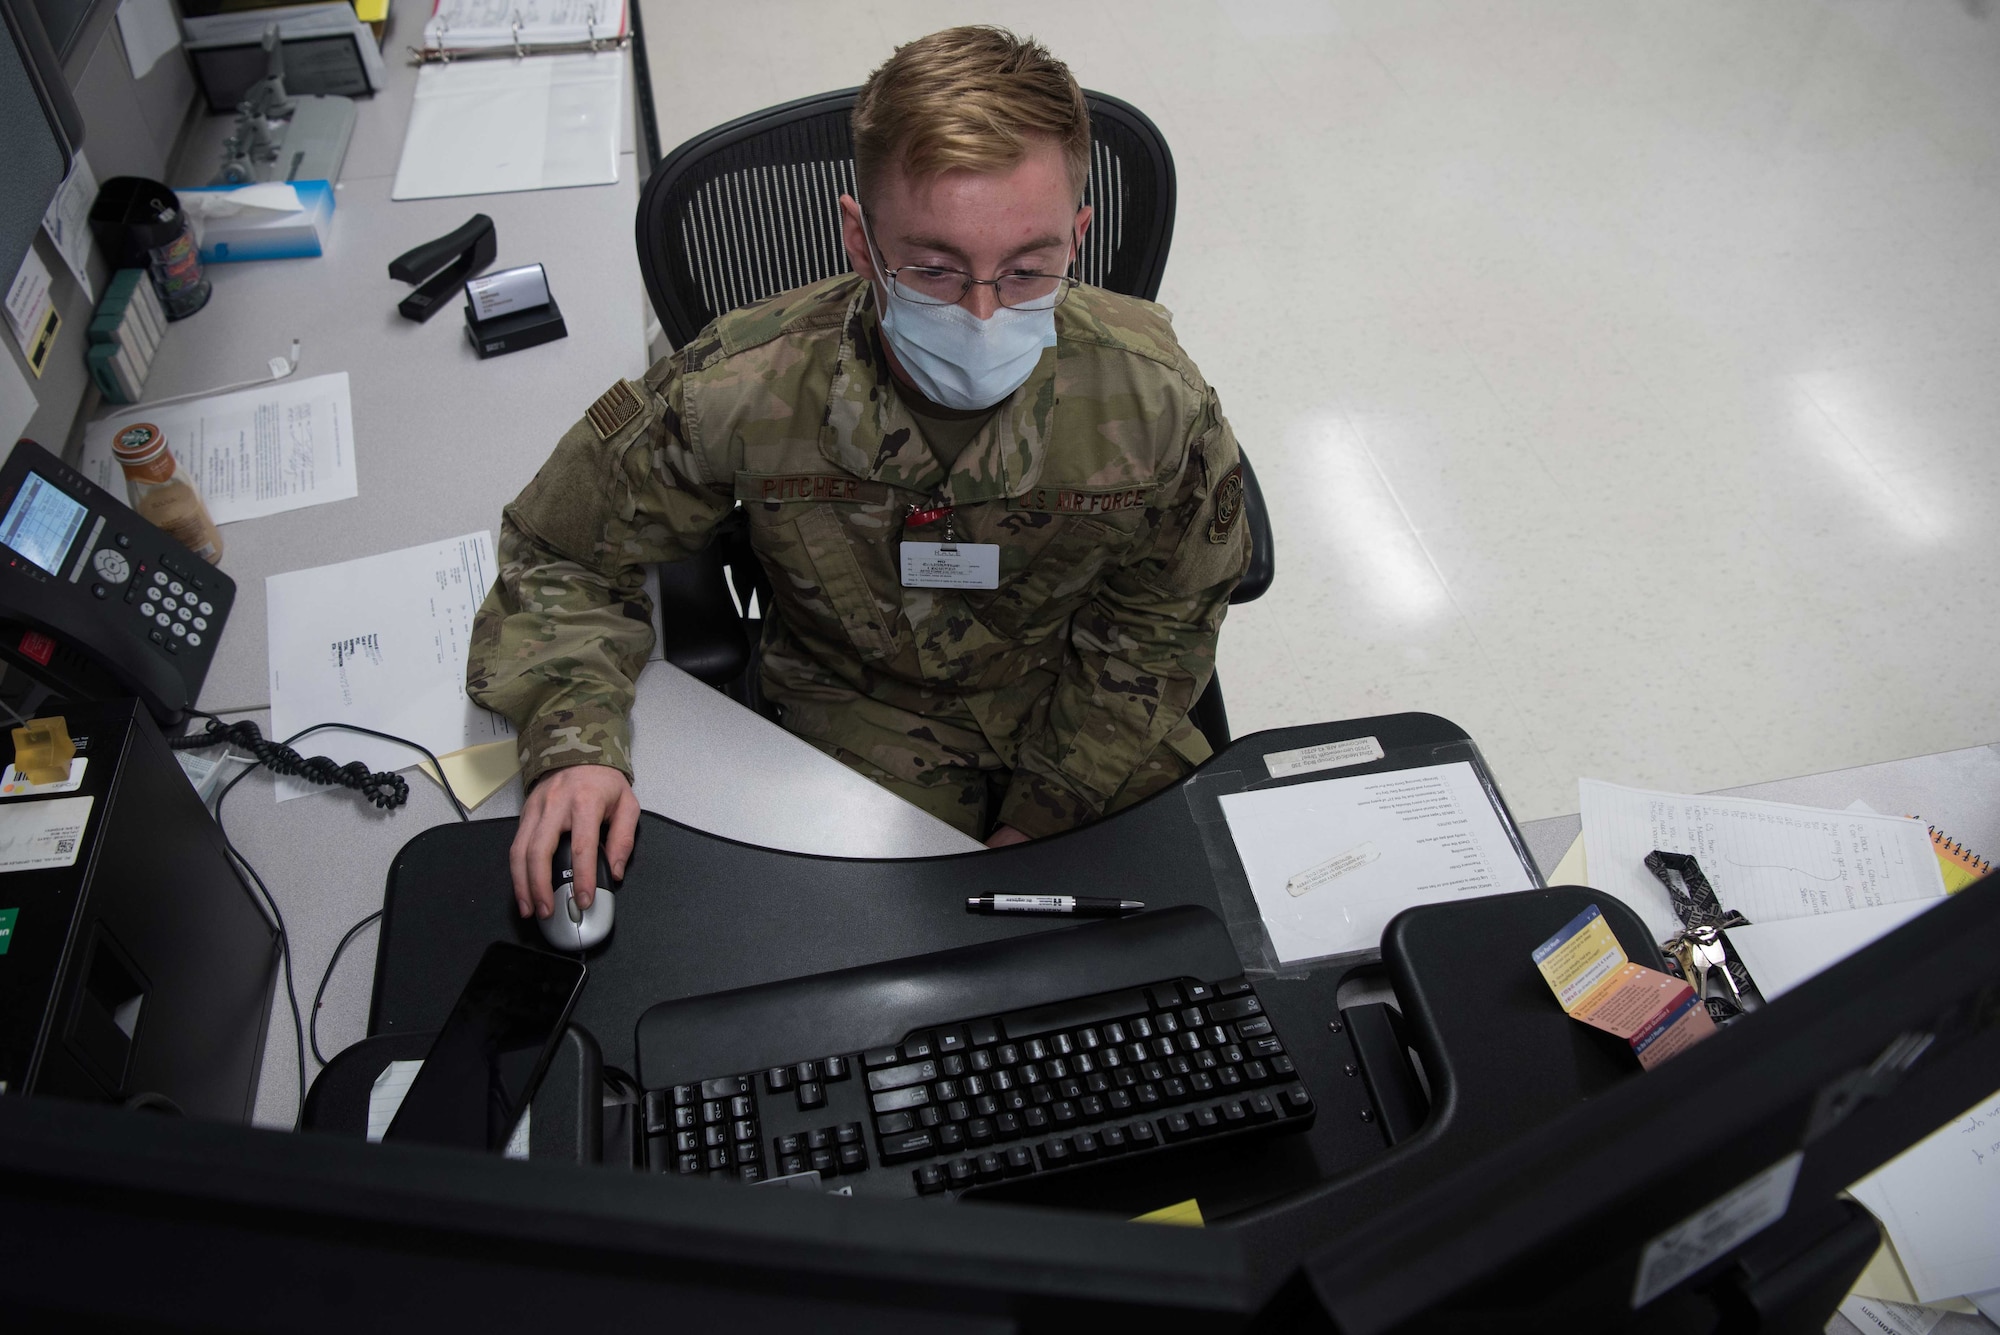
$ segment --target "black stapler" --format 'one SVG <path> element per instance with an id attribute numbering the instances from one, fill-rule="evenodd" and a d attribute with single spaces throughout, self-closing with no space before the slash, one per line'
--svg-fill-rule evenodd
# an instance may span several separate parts
<path id="1" fill-rule="evenodd" d="M 481 212 L 450 234 L 415 247 L 390 262 L 389 277 L 406 283 L 421 284 L 400 302 L 397 310 L 404 318 L 424 323 L 442 307 L 445 295 L 492 263 L 497 253 L 496 229 L 491 218 Z"/>

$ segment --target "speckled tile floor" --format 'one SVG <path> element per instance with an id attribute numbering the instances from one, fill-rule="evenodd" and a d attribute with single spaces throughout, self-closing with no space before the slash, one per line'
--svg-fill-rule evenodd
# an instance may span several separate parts
<path id="1" fill-rule="evenodd" d="M 643 0 L 657 109 L 665 145 L 767 104 L 859 82 L 895 43 L 955 22 L 998 21 L 1047 41 L 1087 85 L 1132 100 L 1160 123 L 1177 157 L 1181 204 L 1162 300 L 1221 398 L 1261 477 L 1278 535 L 1278 577 L 1268 597 L 1231 612 L 1219 657 L 1236 731 L 1412 708 L 1448 715 L 1479 740 L 1520 818 L 1574 811 L 1578 776 L 1695 791 L 2000 740 L 2000 573 L 1989 553 L 2000 488 L 2000 10 L 1983 0 L 1779 0 L 1763 4 L 1424 0 L 737 1 L 716 7 Z"/>

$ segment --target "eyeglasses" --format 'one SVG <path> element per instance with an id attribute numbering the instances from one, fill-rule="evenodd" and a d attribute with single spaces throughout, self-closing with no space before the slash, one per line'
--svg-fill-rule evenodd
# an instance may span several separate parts
<path id="1" fill-rule="evenodd" d="M 878 268 L 892 297 L 917 305 L 946 306 L 960 304 L 975 286 L 993 287 L 998 304 L 1012 309 L 1043 310 L 1056 308 L 1081 280 L 1062 274 L 1016 271 L 991 279 L 977 279 L 962 270 L 926 265 L 909 265 L 892 268 L 883 265 L 879 249 L 875 249 L 871 234 L 868 239 Z"/>
<path id="2" fill-rule="evenodd" d="M 893 297 L 918 305 L 945 306 L 960 304 L 976 285 L 993 287 L 998 304 L 1012 309 L 1045 310 L 1059 305 L 1080 280 L 1068 276 L 1028 272 L 1006 273 L 994 279 L 980 280 L 960 270 L 914 265 L 880 270 Z"/>

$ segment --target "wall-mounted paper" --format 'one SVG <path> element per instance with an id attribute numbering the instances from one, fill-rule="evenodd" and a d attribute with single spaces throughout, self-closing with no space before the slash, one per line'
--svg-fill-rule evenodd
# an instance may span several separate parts
<path id="1" fill-rule="evenodd" d="M 141 79 L 151 72 L 158 60 L 181 45 L 181 30 L 171 0 L 123 0 L 116 15 L 130 71 L 134 79 Z"/>
<path id="2" fill-rule="evenodd" d="M 83 151 L 79 148 L 74 156 L 71 171 L 44 213 L 43 228 L 91 301 L 96 302 L 96 294 L 88 273 L 88 263 L 92 250 L 92 235 L 88 226 L 88 212 L 96 197 L 99 187 Z"/>

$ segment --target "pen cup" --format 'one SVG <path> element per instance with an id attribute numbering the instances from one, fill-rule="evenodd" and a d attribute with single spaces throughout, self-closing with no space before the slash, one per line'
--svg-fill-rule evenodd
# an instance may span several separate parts
<path id="1" fill-rule="evenodd" d="M 213 289 L 202 268 L 192 223 L 173 191 L 161 183 L 138 177 L 114 177 L 102 184 L 89 216 L 92 233 L 115 269 L 143 267 L 148 271 L 169 321 L 177 321 L 203 308 Z"/>

